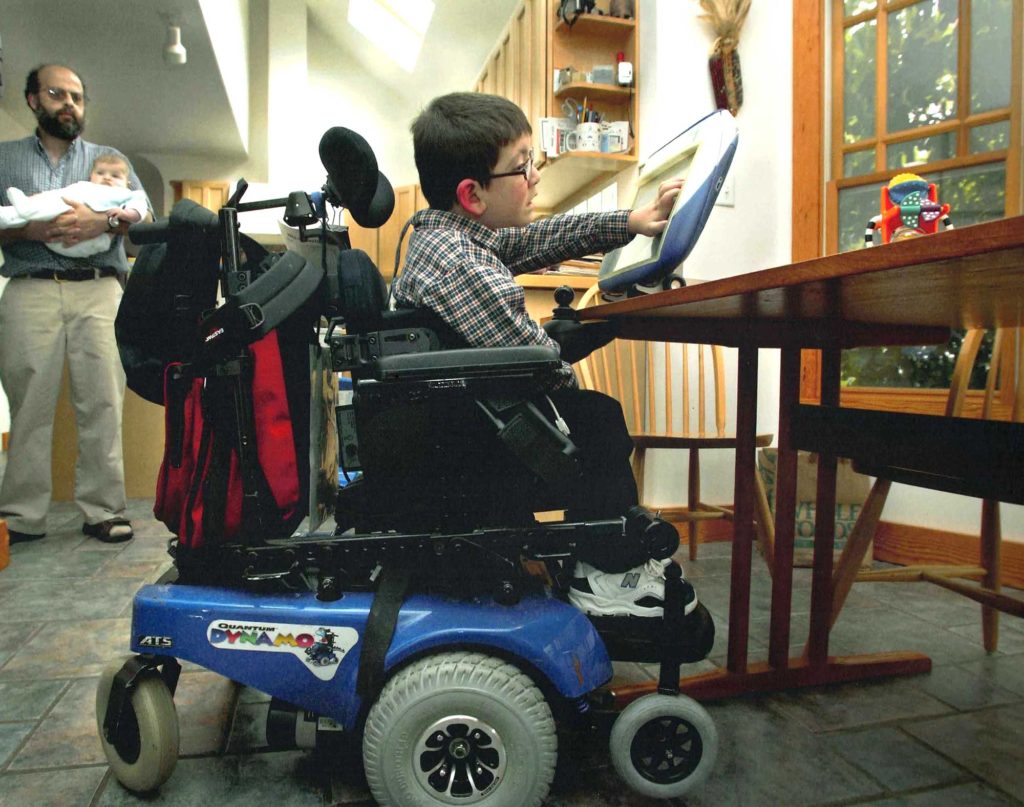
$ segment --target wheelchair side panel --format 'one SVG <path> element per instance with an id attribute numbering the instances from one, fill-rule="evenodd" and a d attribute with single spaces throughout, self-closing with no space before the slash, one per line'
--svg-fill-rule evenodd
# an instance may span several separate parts
<path id="1" fill-rule="evenodd" d="M 361 704 L 354 688 L 372 593 L 348 593 L 336 602 L 318 602 L 312 593 L 256 594 L 236 590 L 180 585 L 149 585 L 137 592 L 133 608 L 132 651 L 168 655 L 193 663 L 305 709 L 336 719 L 346 730 L 355 727 Z M 610 680 L 612 667 L 604 646 L 587 617 L 571 606 L 547 596 L 531 596 L 510 607 L 485 600 L 465 601 L 415 594 L 404 601 L 385 663 L 388 670 L 414 656 L 456 648 L 488 649 L 531 666 L 547 678 L 556 691 L 570 700 L 580 697 Z"/>

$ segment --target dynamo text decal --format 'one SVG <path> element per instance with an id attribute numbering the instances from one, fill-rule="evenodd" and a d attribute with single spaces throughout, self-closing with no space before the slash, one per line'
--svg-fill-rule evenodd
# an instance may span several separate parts
<path id="1" fill-rule="evenodd" d="M 320 625 L 306 625 L 275 623 L 249 623 L 230 620 L 215 619 L 208 625 L 207 636 L 210 644 L 217 649 L 286 653 L 294 655 L 321 680 L 328 681 L 333 679 L 345 654 L 355 645 L 359 638 L 356 630 L 349 627 L 331 627 Z"/>

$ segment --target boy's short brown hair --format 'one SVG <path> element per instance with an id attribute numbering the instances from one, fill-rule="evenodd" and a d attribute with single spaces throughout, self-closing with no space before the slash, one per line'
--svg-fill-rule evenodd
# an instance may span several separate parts
<path id="1" fill-rule="evenodd" d="M 518 106 L 503 97 L 481 93 L 457 92 L 435 98 L 417 117 L 412 124 L 415 160 L 423 193 L 432 209 L 450 210 L 456 201 L 456 187 L 465 178 L 474 179 L 486 187 L 491 173 L 497 163 L 501 148 L 532 130 L 526 116 Z"/>

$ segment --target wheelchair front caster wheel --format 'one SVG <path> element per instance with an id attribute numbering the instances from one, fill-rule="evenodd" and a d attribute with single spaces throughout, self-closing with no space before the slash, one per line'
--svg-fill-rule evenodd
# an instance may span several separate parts
<path id="1" fill-rule="evenodd" d="M 104 721 L 114 679 L 124 663 L 124 658 L 106 668 L 100 678 L 97 690 L 96 713 L 101 745 L 114 775 L 127 790 L 142 793 L 155 790 L 171 776 L 177 762 L 179 746 L 179 726 L 172 697 L 164 681 L 157 675 L 148 675 L 138 679 L 130 696 L 130 705 L 115 735 L 108 740 L 104 735 Z"/>
<path id="2" fill-rule="evenodd" d="M 710 715 L 700 704 L 687 696 L 652 694 L 638 699 L 623 710 L 613 725 L 610 740 L 610 755 L 614 768 L 630 788 L 643 795 L 663 799 L 680 797 L 705 781 L 714 765 L 718 749 L 718 735 Z"/>

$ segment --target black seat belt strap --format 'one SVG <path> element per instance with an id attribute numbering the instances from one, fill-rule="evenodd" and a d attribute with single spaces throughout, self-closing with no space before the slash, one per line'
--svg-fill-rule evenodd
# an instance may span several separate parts
<path id="1" fill-rule="evenodd" d="M 407 592 L 412 569 L 390 566 L 384 567 L 380 575 L 378 586 L 367 620 L 356 683 L 356 692 L 364 701 L 375 697 L 384 683 L 386 654 L 391 644 L 401 606 Z"/>

